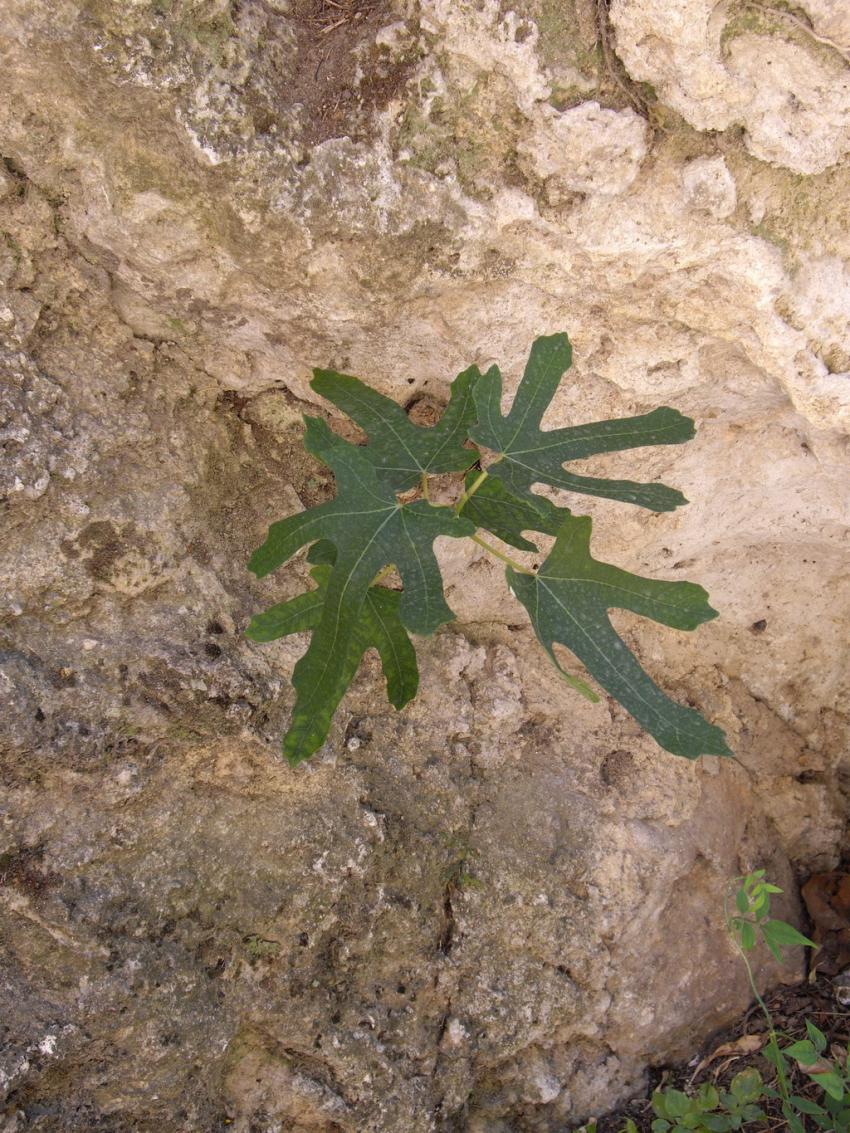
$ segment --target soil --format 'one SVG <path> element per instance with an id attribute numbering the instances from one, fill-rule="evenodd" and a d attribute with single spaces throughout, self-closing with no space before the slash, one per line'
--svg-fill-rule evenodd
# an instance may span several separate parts
<path id="1" fill-rule="evenodd" d="M 404 86 L 416 61 L 411 53 L 394 58 L 375 44 L 375 35 L 379 29 L 398 20 L 389 0 L 296 0 L 290 18 L 296 29 L 297 52 L 294 70 L 287 78 L 287 101 L 302 105 L 303 143 L 313 145 L 335 137 L 348 136 L 357 141 L 369 134 L 373 113 L 383 109 Z"/>
<path id="2" fill-rule="evenodd" d="M 719 1048 L 736 1043 L 745 1036 L 766 1037 L 766 1021 L 758 1005 L 753 1003 L 744 1015 L 732 1026 L 714 1035 L 687 1064 L 655 1070 L 647 1097 L 638 1099 L 598 1120 L 596 1133 L 622 1133 L 627 1120 L 633 1121 L 640 1133 L 651 1133 L 651 1123 L 656 1117 L 650 1101 L 653 1091 L 672 1087 L 693 1095 L 703 1082 L 727 1089 L 736 1074 L 749 1067 L 756 1069 L 767 1084 L 775 1086 L 775 1071 L 759 1050 L 749 1053 L 718 1054 Z M 837 1002 L 832 980 L 823 974 L 798 985 L 782 987 L 765 997 L 765 1002 L 773 1018 L 782 1046 L 806 1037 L 806 1019 L 810 1020 L 827 1036 L 829 1048 L 836 1045 L 846 1050 L 850 1042 L 850 1010 Z M 795 1069 L 791 1082 L 791 1093 L 819 1102 L 823 1092 L 804 1074 Z M 776 1102 L 760 1102 L 769 1119 L 767 1123 L 753 1123 L 752 1129 L 784 1130 L 788 1127 Z"/>

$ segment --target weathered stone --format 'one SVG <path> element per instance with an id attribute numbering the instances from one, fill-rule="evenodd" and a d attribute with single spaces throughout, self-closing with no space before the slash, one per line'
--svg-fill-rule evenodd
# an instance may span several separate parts
<path id="1" fill-rule="evenodd" d="M 743 125 L 746 148 L 757 157 L 805 174 L 821 173 L 850 152 L 850 81 L 848 77 L 849 48 L 846 40 L 830 44 L 799 17 L 787 11 L 755 3 L 719 6 L 708 0 L 612 0 L 610 17 L 616 30 L 618 50 L 632 77 L 655 84 L 665 102 L 699 130 L 723 130 L 734 124 Z M 828 4 L 803 3 L 815 22 L 844 37 L 847 29 Z"/>
<path id="2" fill-rule="evenodd" d="M 616 41 L 594 22 L 595 5 L 439 1 L 332 6 L 294 2 L 33 0 L 3 4 L 0 124 L 0 418 L 3 554 L 0 560 L 0 708 L 4 822 L 0 828 L 5 1120 L 9 1129 L 390 1131 L 561 1129 L 644 1087 L 647 1062 L 679 1057 L 746 1002 L 747 985 L 723 934 L 722 897 L 734 875 L 761 864 L 789 893 L 779 915 L 795 917 L 794 874 L 836 865 L 846 824 L 848 323 L 850 186 L 842 164 L 815 178 L 785 172 L 833 165 L 845 150 L 844 87 L 834 52 L 776 13 L 756 29 L 689 6 L 613 0 Z M 400 715 L 386 705 L 376 658 L 368 657 L 319 756 L 294 773 L 277 761 L 301 638 L 258 647 L 242 636 L 250 613 L 309 584 L 301 560 L 260 583 L 243 566 L 272 519 L 330 498 L 333 480 L 300 446 L 301 413 L 327 413 L 308 384 L 313 364 L 359 373 L 400 402 L 439 409 L 452 376 L 469 363 L 499 360 L 512 391 L 535 335 L 568 329 L 577 359 L 546 419 L 553 427 L 674 404 L 699 421 L 694 443 L 594 460 L 594 470 L 676 483 L 692 503 L 663 517 L 593 500 L 595 554 L 644 573 L 704 582 L 722 616 L 691 636 L 616 617 L 656 679 L 726 728 L 740 762 L 690 764 L 662 754 L 614 703 L 577 700 L 545 661 L 497 566 L 478 547 L 438 546 L 456 624 L 420 643 L 421 695 Z M 649 97 L 593 52 L 603 33 L 636 78 L 657 83 L 651 130 L 634 109 Z M 840 10 L 806 0 L 817 35 L 843 35 Z M 782 59 L 802 106 L 790 109 L 764 75 Z M 798 976 L 799 956 L 782 971 L 765 962 L 762 981 Z"/>
<path id="3" fill-rule="evenodd" d="M 689 202 L 693 208 L 710 214 L 717 219 L 724 219 L 734 212 L 737 200 L 735 182 L 722 157 L 710 158 L 696 158 L 685 166 L 682 176 L 683 187 Z"/>
<path id="4" fill-rule="evenodd" d="M 648 128 L 646 122 L 631 110 L 617 112 L 601 108 L 597 102 L 587 102 L 560 113 L 546 106 L 540 108 L 536 117 L 535 130 L 520 144 L 520 153 L 527 157 L 533 174 L 542 178 L 556 177 L 571 191 L 584 193 L 619 194 L 629 187 L 638 175 L 641 163 L 647 152 Z"/>

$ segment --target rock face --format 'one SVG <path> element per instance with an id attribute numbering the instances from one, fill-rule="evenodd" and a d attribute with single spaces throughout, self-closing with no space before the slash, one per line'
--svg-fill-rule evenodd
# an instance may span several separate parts
<path id="1" fill-rule="evenodd" d="M 728 5 L 701 0 L 611 0 L 611 18 L 616 29 L 618 49 L 632 77 L 656 84 L 665 102 L 699 130 L 724 130 L 734 124 L 743 126 L 746 149 L 757 158 L 805 174 L 820 173 L 839 162 L 850 150 L 850 15 L 846 6 L 817 0 L 806 0 L 804 19 L 780 7 L 751 2 Z"/>
<path id="2" fill-rule="evenodd" d="M 0 712 L 4 1130 L 506 1131 L 563 1129 L 643 1088 L 647 1064 L 680 1057 L 746 1001 L 746 986 L 722 930 L 722 896 L 733 876 L 759 865 L 788 890 L 791 919 L 797 876 L 838 863 L 847 819 L 848 432 L 850 428 L 850 89 L 846 5 L 805 0 L 802 8 L 611 0 L 611 26 L 597 26 L 592 3 L 347 0 L 7 0 L 0 14 L 5 95 L 0 106 L 0 491 L 5 530 L 0 568 Z M 258 584 L 243 566 L 271 520 L 332 494 L 328 473 L 300 449 L 301 412 L 326 412 L 307 385 L 313 364 L 357 372 L 405 404 L 441 405 L 451 377 L 471 362 L 500 361 L 513 389 L 533 337 L 567 329 L 577 360 L 549 415 L 552 426 L 674 405 L 699 421 L 691 445 L 594 461 L 594 468 L 683 488 L 691 506 L 659 517 L 591 500 L 596 553 L 632 570 L 706 584 L 722 617 L 690 636 L 618 620 L 658 680 L 725 727 L 740 761 L 687 763 L 661 753 L 615 705 L 575 699 L 548 667 L 491 559 L 453 544 L 441 550 L 455 623 L 421 645 L 422 693 L 400 716 L 385 704 L 374 658 L 362 669 L 321 755 L 295 773 L 276 759 L 300 640 L 256 647 L 241 635 L 251 613 L 304 587 L 301 561 Z"/>

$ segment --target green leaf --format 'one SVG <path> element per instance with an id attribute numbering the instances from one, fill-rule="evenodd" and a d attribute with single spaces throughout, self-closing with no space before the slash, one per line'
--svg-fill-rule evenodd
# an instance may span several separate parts
<path id="1" fill-rule="evenodd" d="M 672 1117 L 677 1118 L 683 1117 L 688 1113 L 691 1108 L 691 1101 L 685 1093 L 671 1087 L 664 1091 L 664 1097 L 667 1114 Z"/>
<path id="2" fill-rule="evenodd" d="M 719 1104 L 719 1095 L 717 1089 L 711 1083 L 703 1083 L 699 1088 L 697 1092 L 697 1100 L 702 1108 L 706 1110 L 716 1109 Z"/>
<path id="3" fill-rule="evenodd" d="M 793 1110 L 789 1104 L 783 1103 L 782 1108 L 782 1112 L 792 1133 L 806 1133 L 805 1128 L 799 1117 Z"/>
<path id="4" fill-rule="evenodd" d="M 477 458 L 477 452 L 463 447 L 476 413 L 473 391 L 481 376 L 478 368 L 472 365 L 452 382 L 450 400 L 439 422 L 431 428 L 414 425 L 399 405 L 370 388 L 357 378 L 328 370 L 315 369 L 311 385 L 314 390 L 341 409 L 368 433 L 368 455 L 379 474 L 399 492 L 418 484 L 423 474 L 435 474 L 466 470 Z"/>
<path id="5" fill-rule="evenodd" d="M 776 959 L 781 962 L 782 958 L 781 949 L 785 947 L 800 946 L 817 947 L 814 943 L 800 933 L 797 929 L 783 921 L 777 920 L 768 920 L 762 924 L 761 928 L 766 944 Z"/>
<path id="6" fill-rule="evenodd" d="M 611 608 L 627 609 L 675 628 L 691 629 L 715 616 L 703 588 L 687 582 L 666 582 L 642 578 L 593 559 L 589 547 L 591 528 L 590 517 L 568 517 L 560 528 L 554 547 L 535 577 L 507 568 L 508 586 L 528 611 L 536 634 L 555 664 L 560 668 L 553 649 L 555 641 L 568 647 L 597 679 L 666 750 L 692 759 L 702 754 L 731 755 L 721 729 L 707 723 L 698 713 L 669 699 L 652 681 L 612 627 L 606 611 Z"/>
<path id="7" fill-rule="evenodd" d="M 651 1126 L 652 1133 L 666 1133 L 671 1127 L 671 1123 L 667 1120 L 658 1118 L 652 1121 Z"/>
<path id="8" fill-rule="evenodd" d="M 735 900 L 738 911 L 742 914 L 746 914 L 749 910 L 749 901 L 746 893 L 744 889 L 739 889 L 736 893 Z"/>
<path id="9" fill-rule="evenodd" d="M 499 461 L 488 468 L 488 473 L 501 480 L 514 496 L 529 497 L 532 484 L 542 483 L 567 490 L 629 502 L 657 512 L 671 510 L 687 502 L 680 492 L 661 485 L 592 478 L 564 471 L 564 463 L 602 453 L 652 445 L 680 443 L 694 437 L 693 421 L 671 408 L 661 408 L 641 416 L 544 431 L 539 426 L 563 375 L 571 364 L 571 348 L 566 333 L 536 339 L 509 414 L 501 416 L 502 380 L 498 369 L 493 367 L 479 379 L 474 395 L 478 411 L 478 422 L 470 431 L 470 438 L 499 454 Z"/>
<path id="10" fill-rule="evenodd" d="M 473 536 L 477 526 L 524 551 L 536 551 L 533 532 L 557 537 L 538 579 L 510 570 L 509 579 L 529 610 L 537 632 L 554 661 L 554 643 L 570 646 L 603 684 L 667 750 L 690 757 L 703 753 L 729 754 L 723 735 L 690 709 L 667 698 L 640 667 L 611 626 L 606 612 L 614 606 L 631 610 L 687 630 L 715 615 L 699 586 L 642 579 L 593 560 L 588 547 L 589 522 L 531 491 L 538 484 L 635 503 L 662 512 L 686 502 L 682 494 L 662 485 L 592 478 L 565 471 L 565 463 L 598 454 L 646 445 L 679 443 L 693 436 L 693 422 L 669 407 L 631 418 L 543 432 L 539 425 L 572 355 L 566 334 L 537 339 L 509 413 L 501 415 L 501 378 L 495 366 L 484 375 L 473 365 L 456 378 L 443 417 L 430 429 L 415 425 L 402 408 L 350 375 L 317 369 L 312 385 L 366 430 L 368 441 L 362 446 L 348 444 L 317 419 L 307 419 L 305 447 L 331 467 L 337 483 L 337 498 L 272 525 L 248 566 L 262 578 L 308 545 L 310 562 L 328 571 L 316 574 L 318 590 L 277 606 L 252 622 L 251 634 L 259 641 L 306 628 L 313 634 L 309 647 L 295 668 L 296 707 L 283 749 L 293 764 L 309 756 L 325 739 L 333 712 L 350 681 L 365 648 L 379 648 L 393 702 L 404 703 L 414 685 L 415 665 L 407 632 L 429 634 L 451 617 L 432 544 L 438 536 Z M 481 463 L 468 438 L 490 446 L 498 458 L 487 473 L 470 473 L 467 492 L 454 510 L 430 506 L 427 477 L 466 470 Z M 392 598 L 370 596 L 375 578 L 393 566 L 399 572 L 404 590 Z M 586 684 L 557 666 L 565 680 L 591 699 L 595 696 Z M 409 502 L 397 497 L 421 482 L 425 498 Z"/>
<path id="11" fill-rule="evenodd" d="M 747 1122 L 763 1118 L 765 1117 L 765 1113 L 758 1105 L 752 1104 L 745 1104 L 741 1110 L 741 1116 L 744 1122 Z"/>
<path id="12" fill-rule="evenodd" d="M 778 1070 L 786 1074 L 789 1072 L 788 1061 L 784 1053 L 778 1046 L 775 1036 L 771 1035 L 762 1053 L 765 1059 Z"/>
<path id="13" fill-rule="evenodd" d="M 707 1113 L 703 1117 L 703 1123 L 710 1133 L 727 1133 L 732 1128 L 732 1124 L 729 1118 L 721 1114 Z"/>
<path id="14" fill-rule="evenodd" d="M 827 1039 L 823 1032 L 815 1025 L 811 1021 L 807 1019 L 805 1024 L 807 1033 L 816 1050 L 820 1053 L 824 1051 L 827 1045 Z"/>
<path id="15" fill-rule="evenodd" d="M 334 500 L 271 525 L 266 542 L 253 555 L 248 565 L 260 578 L 278 567 L 309 541 L 330 540 L 338 555 L 327 584 L 322 614 L 308 649 L 295 668 L 292 681 L 298 693 L 291 726 L 284 743 L 284 753 L 292 764 L 300 762 L 322 745 L 329 725 L 329 706 L 338 704 L 341 683 L 350 668 L 350 652 L 370 583 L 381 568 L 395 563 L 404 585 L 397 612 L 405 629 L 427 635 L 453 616 L 443 597 L 441 576 L 432 545 L 436 536 L 460 537 L 474 533 L 474 525 L 446 508 L 434 507 L 422 500 L 403 506 L 388 485 L 382 484 L 365 452 L 335 436 L 322 421 L 307 418 L 306 447 L 331 467 L 337 479 L 338 493 Z"/>
<path id="16" fill-rule="evenodd" d="M 666 1118 L 673 1115 L 669 1114 L 667 1109 L 665 1092 L 655 1091 L 651 1098 L 651 1104 L 654 1111 L 659 1118 Z"/>
<path id="17" fill-rule="evenodd" d="M 523 536 L 523 531 L 536 531 L 554 536 L 566 518 L 572 515 L 569 509 L 557 506 L 544 497 L 535 495 L 515 496 L 499 479 L 489 476 L 466 502 L 460 510 L 460 514 L 470 519 L 478 527 L 490 532 L 506 543 L 522 550 L 535 551 L 539 548 Z M 479 474 L 474 471 L 467 474 L 466 482 L 467 490 L 473 485 Z"/>
<path id="18" fill-rule="evenodd" d="M 345 664 L 341 669 L 335 687 L 327 686 L 321 718 L 326 735 L 338 704 L 355 675 L 365 651 L 372 646 L 378 652 L 386 681 L 388 699 L 398 711 L 415 696 L 418 688 L 418 670 L 414 648 L 399 617 L 400 593 L 378 586 L 372 586 L 368 591 L 350 642 Z M 245 635 L 256 642 L 268 642 L 293 633 L 315 630 L 320 625 L 331 572 L 330 566 L 318 565 L 310 572 L 319 585 L 317 589 L 275 606 L 253 618 Z"/>
<path id="19" fill-rule="evenodd" d="M 795 1060 L 804 1066 L 814 1065 L 818 1060 L 818 1053 L 812 1043 L 807 1040 L 800 1040 L 783 1049 L 783 1054 L 787 1057 Z"/>
<path id="20" fill-rule="evenodd" d="M 825 1131 L 825 1133 L 846 1133 L 848 1126 L 848 1119 L 847 1115 L 836 1114 L 832 1115 L 823 1114 L 814 1116 L 814 1120 L 817 1127 Z M 830 1098 L 830 1104 L 834 1104 Z"/>
<path id="21" fill-rule="evenodd" d="M 758 1071 L 753 1068 L 748 1068 L 735 1075 L 730 1084 L 730 1090 L 739 1103 L 743 1104 L 757 1101 L 762 1097 L 763 1089 L 763 1081 Z"/>
<path id="22" fill-rule="evenodd" d="M 832 1098 L 837 1101 L 842 1101 L 844 1098 L 844 1083 L 842 1077 L 834 1071 L 816 1074 L 809 1072 L 811 1079 L 816 1083 Z"/>
<path id="23" fill-rule="evenodd" d="M 801 1113 L 813 1116 L 817 1115 L 821 1115 L 825 1112 L 822 1107 L 811 1101 L 798 1095 L 791 1095 L 790 1101 L 795 1108 Z"/>
<path id="24" fill-rule="evenodd" d="M 744 951 L 751 951 L 754 947 L 756 942 L 754 926 L 749 922 L 743 922 L 740 926 L 740 943 Z"/>

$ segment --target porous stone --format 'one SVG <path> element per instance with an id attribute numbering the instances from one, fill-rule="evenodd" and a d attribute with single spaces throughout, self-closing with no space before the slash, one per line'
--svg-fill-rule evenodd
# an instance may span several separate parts
<path id="1" fill-rule="evenodd" d="M 720 8 L 613 0 L 611 33 L 595 5 L 428 0 L 333 6 L 282 2 L 15 0 L 0 9 L 5 98 L 0 103 L 0 502 L 5 522 L 0 570 L 0 920 L 3 934 L 4 1120 L 9 1129 L 373 1133 L 564 1129 L 645 1088 L 647 1064 L 683 1057 L 747 1003 L 747 983 L 724 934 L 722 897 L 737 874 L 761 866 L 787 891 L 777 914 L 797 918 L 796 877 L 837 866 L 847 817 L 848 284 L 850 205 L 838 57 L 779 13 L 754 27 Z M 510 397 L 534 336 L 568 330 L 576 360 L 545 419 L 548 428 L 675 405 L 698 421 L 693 443 L 595 458 L 589 472 L 675 483 L 692 502 L 661 517 L 581 496 L 563 502 L 594 515 L 594 554 L 646 575 L 703 582 L 721 616 L 690 636 L 614 613 L 617 627 L 660 684 L 726 728 L 738 760 L 691 763 L 661 753 L 614 702 L 574 698 L 542 654 L 497 565 L 480 548 L 445 539 L 437 548 L 456 622 L 420 643 L 421 695 L 400 715 L 386 704 L 377 660 L 369 654 L 319 755 L 293 773 L 278 760 L 302 637 L 259 646 L 242 633 L 251 614 L 310 585 L 302 559 L 260 582 L 244 566 L 271 521 L 332 497 L 332 476 L 301 447 L 302 414 L 320 414 L 357 436 L 309 387 L 314 364 L 359 374 L 415 412 L 439 413 L 452 377 L 470 363 L 500 362 Z M 841 10 L 806 1 L 817 35 L 841 35 Z M 800 956 L 781 969 L 764 957 L 761 983 L 799 977 Z M 781 58 L 800 108 L 764 77 Z M 623 59 L 598 65 L 597 36 Z"/>
<path id="2" fill-rule="evenodd" d="M 723 130 L 736 123 L 743 127 L 746 148 L 757 158 L 806 174 L 819 173 L 840 161 L 850 150 L 850 51 L 846 38 L 846 17 L 836 16 L 832 5 L 806 2 L 801 6 L 814 25 L 788 11 L 754 3 L 718 5 L 709 0 L 612 0 L 611 19 L 617 35 L 617 49 L 633 78 L 653 83 L 665 102 L 699 130 Z M 819 29 L 828 27 L 840 39 L 828 42 L 828 33 Z"/>
<path id="3" fill-rule="evenodd" d="M 534 129 L 527 134 L 519 147 L 520 153 L 527 158 L 532 172 L 540 178 L 557 177 L 567 189 L 576 192 L 616 195 L 628 188 L 636 178 L 647 152 L 649 131 L 646 122 L 632 110 L 615 111 L 601 108 L 597 102 L 590 101 L 560 113 L 548 106 L 540 108 L 535 118 Z"/>
<path id="4" fill-rule="evenodd" d="M 723 158 L 718 156 L 695 158 L 686 165 L 682 174 L 682 183 L 687 199 L 694 209 L 708 213 L 717 219 L 724 219 L 734 212 L 737 200 L 735 182 Z"/>

